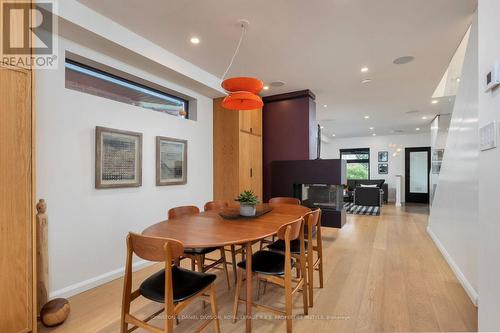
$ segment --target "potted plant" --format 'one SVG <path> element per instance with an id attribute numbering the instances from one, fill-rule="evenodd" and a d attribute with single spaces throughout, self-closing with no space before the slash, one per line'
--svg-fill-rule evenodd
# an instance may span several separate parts
<path id="1" fill-rule="evenodd" d="M 256 195 L 250 190 L 245 190 L 234 200 L 240 202 L 240 215 L 243 216 L 255 216 L 256 214 L 256 205 L 260 203 Z"/>

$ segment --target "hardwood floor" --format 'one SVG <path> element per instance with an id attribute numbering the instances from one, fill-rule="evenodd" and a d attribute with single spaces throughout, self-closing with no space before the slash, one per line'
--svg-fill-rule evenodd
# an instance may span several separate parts
<path id="1" fill-rule="evenodd" d="M 307 317 L 302 317 L 301 296 L 294 297 L 294 332 L 390 332 L 413 331 L 477 331 L 477 311 L 451 270 L 426 232 L 428 214 L 426 208 L 410 207 L 397 208 L 392 205 L 385 205 L 380 217 L 348 215 L 346 225 L 340 230 L 327 228 L 323 229 L 325 268 L 325 288 L 319 289 L 319 283 L 315 280 L 314 305 Z M 101 333 L 118 332 L 121 301 L 122 279 L 118 279 L 107 284 L 70 298 L 72 311 L 66 323 L 56 328 L 39 327 L 39 332 L 74 333 L 96 332 Z M 235 324 L 229 319 L 232 307 L 234 287 L 228 292 L 222 270 L 217 272 L 217 293 L 222 332 L 244 332 L 245 323 L 241 319 Z M 272 314 L 255 311 L 256 318 L 253 323 L 254 332 L 268 332 L 285 331 L 285 320 L 274 319 Z M 186 309 L 175 332 L 191 332 L 198 324 L 196 316 L 210 313 L 208 306 L 204 311 L 200 303 L 196 303 Z M 284 307 L 283 289 L 269 285 L 265 294 L 259 298 L 264 304 Z M 143 299 L 132 309 L 139 313 L 150 314 L 161 307 Z M 159 268 L 156 264 L 135 274 L 134 285 Z M 162 325 L 162 318 L 151 321 L 156 325 Z M 244 307 L 240 306 L 239 316 L 244 315 Z M 205 332 L 213 332 L 210 325 Z"/>

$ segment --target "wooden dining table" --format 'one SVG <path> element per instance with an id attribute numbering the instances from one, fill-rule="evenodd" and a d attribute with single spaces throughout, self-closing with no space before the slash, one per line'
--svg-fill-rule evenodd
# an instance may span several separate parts
<path id="1" fill-rule="evenodd" d="M 163 221 L 149 227 L 143 231 L 143 235 L 176 239 L 186 247 L 192 248 L 211 247 L 220 247 L 230 245 L 241 245 L 246 247 L 246 267 L 252 267 L 252 244 L 261 239 L 277 234 L 280 227 L 305 215 L 310 209 L 301 205 L 279 204 L 263 204 L 258 207 L 259 210 L 271 208 L 272 210 L 260 216 L 251 218 L 226 219 L 220 216 L 219 211 L 208 211 Z M 251 332 L 252 316 L 252 269 L 246 269 L 246 332 Z"/>

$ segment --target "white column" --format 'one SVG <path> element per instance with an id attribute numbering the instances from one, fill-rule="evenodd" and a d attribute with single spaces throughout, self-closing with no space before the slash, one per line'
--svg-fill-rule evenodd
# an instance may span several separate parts
<path id="1" fill-rule="evenodd" d="M 396 204 L 395 202 L 396 207 L 400 207 L 402 206 L 401 201 L 401 194 L 402 188 L 401 190 L 402 180 L 402 175 L 396 175 Z"/>

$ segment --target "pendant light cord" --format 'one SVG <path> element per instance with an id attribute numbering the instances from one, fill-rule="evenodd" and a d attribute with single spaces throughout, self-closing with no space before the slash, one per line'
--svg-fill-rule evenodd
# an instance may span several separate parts
<path id="1" fill-rule="evenodd" d="M 246 31 L 246 28 L 242 23 L 241 27 L 242 29 L 239 41 L 230 62 L 221 79 L 224 80 L 234 61 L 238 53 Z"/>

